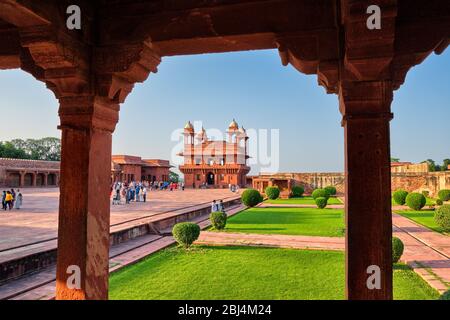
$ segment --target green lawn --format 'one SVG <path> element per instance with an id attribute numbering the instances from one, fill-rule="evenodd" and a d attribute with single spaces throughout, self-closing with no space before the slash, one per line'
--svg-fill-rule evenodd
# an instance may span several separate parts
<path id="1" fill-rule="evenodd" d="M 263 234 L 276 234 L 295 235 L 318 236 L 325 236 L 334 237 L 345 236 L 343 231 L 344 225 L 343 210 L 337 209 L 298 208 L 297 208 L 252 208 L 235 215 L 228 219 L 225 231 L 230 232 L 256 233 Z"/>
<path id="2" fill-rule="evenodd" d="M 315 202 L 313 198 L 309 196 L 304 196 L 306 197 L 295 198 L 285 199 L 267 200 L 266 203 L 277 204 L 296 204 L 311 205 L 315 205 Z M 337 198 L 332 197 L 328 199 L 328 204 L 344 204 Z"/>
<path id="3" fill-rule="evenodd" d="M 445 233 L 443 228 L 442 228 L 435 223 L 434 218 L 434 211 L 428 210 L 415 211 L 409 210 L 400 210 L 394 212 L 397 213 L 412 220 L 417 223 L 426 227 L 434 231 L 441 233 Z"/>
<path id="4" fill-rule="evenodd" d="M 172 247 L 152 255 L 140 263 L 125 268 L 110 276 L 110 298 L 125 300 L 161 300 L 174 299 L 181 300 L 250 299 L 300 299 L 304 300 L 323 299 L 344 299 L 344 254 L 340 252 L 298 250 L 288 249 L 241 247 L 201 247 L 186 251 Z M 405 265 L 397 265 L 394 275 L 394 299 L 436 299 L 439 295 Z"/>

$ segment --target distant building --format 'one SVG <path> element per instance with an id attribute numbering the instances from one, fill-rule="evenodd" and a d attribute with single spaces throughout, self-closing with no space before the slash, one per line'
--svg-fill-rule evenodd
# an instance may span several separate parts
<path id="1" fill-rule="evenodd" d="M 184 174 L 184 179 L 186 187 L 198 188 L 203 186 L 207 186 L 215 188 L 224 188 L 230 185 L 237 185 L 242 187 L 246 185 L 247 181 L 246 177 L 250 170 L 250 166 L 247 166 L 248 152 L 248 137 L 246 131 L 242 126 L 240 129 L 237 123 L 234 119 L 230 124 L 227 131 L 228 140 L 218 141 L 209 140 L 206 131 L 203 127 L 200 132 L 196 133 L 193 126 L 190 121 L 184 126 L 184 151 L 178 154 L 184 158 L 184 164 L 179 167 L 180 171 Z"/>
<path id="2" fill-rule="evenodd" d="M 169 171 L 172 166 L 170 164 L 168 160 L 154 159 L 142 159 L 141 157 L 126 155 L 113 155 L 111 163 L 112 175 L 112 181 L 114 182 L 118 181 L 122 182 L 141 181 L 147 181 L 151 182 L 158 181 L 158 182 L 165 181 L 169 181 Z"/>
<path id="3" fill-rule="evenodd" d="M 10 159 L 0 158 L 0 186 L 17 187 L 55 187 L 59 186 L 60 168 L 60 161 L 54 161 L 27 160 L 19 159 Z M 111 181 L 131 182 L 132 181 L 156 181 L 160 182 L 169 180 L 169 169 L 172 167 L 168 160 L 154 159 L 142 159 L 141 157 L 125 155 L 113 155 L 111 162 Z"/>

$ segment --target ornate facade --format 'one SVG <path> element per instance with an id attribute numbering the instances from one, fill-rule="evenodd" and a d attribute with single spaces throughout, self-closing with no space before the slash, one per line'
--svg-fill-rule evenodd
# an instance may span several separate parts
<path id="1" fill-rule="evenodd" d="M 184 158 L 184 164 L 180 166 L 180 171 L 184 174 L 184 178 L 186 187 L 198 188 L 203 186 L 207 186 L 217 188 L 225 188 L 231 185 L 246 186 L 246 177 L 250 170 L 250 166 L 247 166 L 248 152 L 248 137 L 244 128 L 239 126 L 234 119 L 230 124 L 227 131 L 228 140 L 218 141 L 209 140 L 205 129 L 203 127 L 200 132 L 196 133 L 193 126 L 190 121 L 185 125 L 184 132 L 184 151 L 178 154 Z"/>

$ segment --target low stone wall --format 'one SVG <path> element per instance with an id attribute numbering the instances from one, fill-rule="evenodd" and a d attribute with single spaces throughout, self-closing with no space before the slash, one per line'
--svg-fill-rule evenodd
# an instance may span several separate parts
<path id="1" fill-rule="evenodd" d="M 431 196 L 436 197 L 439 191 L 443 189 L 450 189 L 450 171 L 445 171 L 443 172 L 418 172 L 414 173 L 404 172 L 392 172 L 392 183 L 391 187 L 393 191 L 399 189 L 403 189 L 409 192 L 417 192 L 428 191 Z M 263 174 L 254 178 L 279 179 L 290 179 L 294 181 L 293 185 L 302 185 L 305 189 L 305 193 L 310 194 L 315 188 L 322 188 L 328 186 L 335 186 L 339 195 L 343 195 L 345 192 L 345 173 L 279 173 L 271 175 Z"/>

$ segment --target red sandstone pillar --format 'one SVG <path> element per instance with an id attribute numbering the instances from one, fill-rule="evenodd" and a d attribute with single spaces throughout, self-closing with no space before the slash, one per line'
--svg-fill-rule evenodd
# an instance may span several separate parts
<path id="1" fill-rule="evenodd" d="M 389 122 L 392 117 L 390 106 L 392 99 L 392 87 L 390 82 L 384 81 L 377 82 L 358 82 L 342 85 L 340 92 L 340 106 L 343 117 L 343 124 L 345 131 L 346 219 L 346 297 L 353 300 L 378 299 L 392 299 L 392 246 L 391 242 L 392 228 L 390 173 L 390 133 Z M 368 279 L 379 267 L 380 284 L 379 288 L 373 288 L 374 278 Z M 372 285 L 368 285 L 368 280 Z"/>
<path id="2" fill-rule="evenodd" d="M 48 185 L 48 173 L 44 173 L 44 179 L 43 184 L 46 188 Z"/>
<path id="3" fill-rule="evenodd" d="M 25 185 L 25 176 L 26 172 L 20 172 L 20 180 L 19 185 L 20 187 L 24 187 Z"/>
<path id="4" fill-rule="evenodd" d="M 59 111 L 61 122 L 62 137 L 60 197 L 56 299 L 108 299 L 108 291 L 109 228 L 110 222 L 110 208 L 109 204 L 110 182 L 110 172 L 112 133 L 118 120 L 118 105 L 111 104 L 99 97 L 80 97 L 61 98 Z M 80 288 L 73 288 L 74 275 L 74 266 L 81 271 Z"/>

